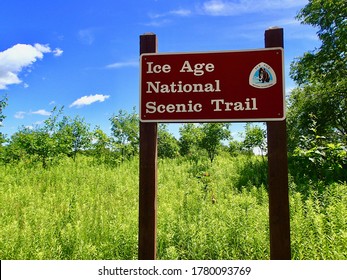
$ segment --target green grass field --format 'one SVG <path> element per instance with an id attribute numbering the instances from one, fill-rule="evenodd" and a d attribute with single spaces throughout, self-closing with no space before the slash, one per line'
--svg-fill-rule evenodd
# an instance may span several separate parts
<path id="1" fill-rule="evenodd" d="M 113 168 L 94 164 L 86 158 L 81 157 L 75 162 L 67 159 L 58 165 L 45 169 L 38 167 L 25 167 L 24 165 L 0 166 L 0 259 L 137 259 L 138 205 L 138 158 L 133 159 Z M 205 163 L 194 164 L 182 159 L 159 160 L 158 197 L 158 259 L 269 259 L 268 194 L 260 170 L 265 168 L 261 158 L 240 156 L 234 157 L 224 155 L 216 158 L 212 167 Z M 290 180 L 291 231 L 292 259 L 347 259 L 347 185 L 343 183 L 317 187 L 313 183 L 306 186 L 306 190 L 299 192 L 299 188 Z"/>

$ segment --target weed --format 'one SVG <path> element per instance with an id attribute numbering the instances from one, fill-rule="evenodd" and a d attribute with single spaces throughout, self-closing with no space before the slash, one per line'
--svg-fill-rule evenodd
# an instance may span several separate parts
<path id="1" fill-rule="evenodd" d="M 0 166 L 0 224 L 0 259 L 137 259 L 138 209 L 138 158 L 134 158 L 114 167 L 102 164 L 96 165 L 89 158 L 81 157 L 74 162 L 72 159 L 63 159 L 60 164 L 44 169 L 38 165 L 29 167 L 21 164 Z M 158 229 L 157 239 L 159 259 L 269 259 L 268 193 L 262 175 L 257 173 L 264 171 L 261 160 L 256 157 L 246 157 L 217 156 L 212 164 L 205 165 L 202 161 L 193 171 L 191 162 L 180 159 L 164 159 L 159 161 L 158 194 Z M 292 253 L 293 259 L 347 259 L 347 185 L 342 183 L 328 185 L 299 187 L 291 180 L 290 207 Z"/>

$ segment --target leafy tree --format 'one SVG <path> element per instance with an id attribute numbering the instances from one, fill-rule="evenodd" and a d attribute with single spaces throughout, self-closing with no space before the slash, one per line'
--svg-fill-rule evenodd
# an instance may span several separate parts
<path id="1" fill-rule="evenodd" d="M 54 154 L 59 155 L 63 154 L 71 157 L 75 160 L 78 152 L 89 149 L 90 148 L 91 142 L 91 135 L 89 126 L 82 117 L 76 116 L 72 119 L 71 117 L 62 115 L 64 107 L 61 107 L 58 111 L 57 107 L 54 107 L 48 119 L 44 121 L 44 125 L 41 130 L 45 132 L 54 144 Z"/>
<path id="2" fill-rule="evenodd" d="M 232 140 L 229 143 L 228 152 L 229 152 L 231 156 L 236 156 L 241 152 L 242 148 L 242 142 L 238 141 L 234 139 L 230 139 Z"/>
<path id="3" fill-rule="evenodd" d="M 179 143 L 180 154 L 183 156 L 189 156 L 196 153 L 196 152 L 199 148 L 199 143 L 201 140 L 202 132 L 200 127 L 193 123 L 187 123 L 182 126 L 179 129 L 180 136 Z"/>
<path id="4" fill-rule="evenodd" d="M 41 162 L 43 167 L 46 168 L 49 162 L 53 160 L 56 155 L 54 140 L 50 136 L 45 129 L 41 128 L 37 128 L 33 129 L 25 127 L 22 127 L 19 131 L 13 134 L 10 141 L 8 149 L 9 153 L 10 160 L 28 160 L 32 162 Z"/>
<path id="5" fill-rule="evenodd" d="M 1 128 L 4 118 L 5 120 L 5 115 L 3 114 L 3 110 L 7 105 L 7 97 L 2 97 L 4 98 L 0 99 L 0 126 Z M 5 137 L 2 133 L 1 131 L 0 134 L 0 150 L 2 145 L 5 141 Z"/>
<path id="6" fill-rule="evenodd" d="M 300 11 L 297 17 L 304 24 L 308 24 L 318 28 L 317 34 L 322 43 L 320 47 L 313 51 L 305 53 L 304 55 L 293 62 L 291 66 L 291 77 L 300 85 L 291 94 L 289 101 L 288 119 L 289 139 L 289 147 L 292 152 L 299 143 L 300 135 L 307 135 L 309 132 L 309 121 L 312 114 L 316 116 L 316 127 L 318 135 L 330 138 L 330 141 L 341 141 L 346 147 L 347 143 L 347 102 L 346 96 L 347 88 L 347 4 L 346 0 L 310 0 L 308 4 Z"/>
<path id="7" fill-rule="evenodd" d="M 29 155 L 26 151 L 27 146 L 30 146 L 26 143 L 30 141 L 26 141 L 24 133 L 21 133 L 21 128 L 20 130 L 13 134 L 12 135 L 7 146 L 3 148 L 3 158 L 4 162 L 8 163 L 12 162 L 16 162 L 27 157 Z M 24 145 L 22 144 L 25 143 Z"/>
<path id="8" fill-rule="evenodd" d="M 99 127 L 97 126 L 94 130 L 92 134 L 92 148 L 91 153 L 98 163 L 104 163 L 112 165 L 119 162 L 119 160 L 116 153 L 114 153 L 113 148 L 114 143 L 112 139 Z"/>
<path id="9" fill-rule="evenodd" d="M 58 124 L 58 131 L 54 134 L 54 138 L 56 139 L 60 152 L 72 157 L 75 160 L 78 152 L 81 151 L 86 150 L 91 147 L 91 135 L 90 131 L 89 124 L 86 123 L 84 119 L 78 116 L 72 119 L 68 116 L 64 116 L 62 120 Z"/>
<path id="10" fill-rule="evenodd" d="M 3 114 L 3 110 L 7 105 L 7 97 L 2 97 L 4 98 L 0 99 L 0 125 L 2 125 L 2 123 L 5 117 Z"/>
<path id="11" fill-rule="evenodd" d="M 97 126 L 94 130 L 92 134 L 93 135 L 92 138 L 93 138 L 92 143 L 93 155 L 97 157 L 101 157 L 104 156 L 109 149 L 110 141 L 111 141 L 109 137 L 107 135 L 101 128 Z"/>
<path id="12" fill-rule="evenodd" d="M 251 123 L 247 123 L 245 127 L 245 137 L 242 143 L 242 145 L 245 150 L 253 152 L 254 148 L 259 148 L 261 152 L 261 153 L 263 157 L 266 150 L 266 145 L 267 147 L 266 138 L 266 131 L 260 127 L 256 125 L 252 125 Z"/>
<path id="13" fill-rule="evenodd" d="M 158 157 L 165 158 L 173 158 L 178 156 L 179 152 L 179 147 L 178 140 L 168 131 L 167 126 L 166 124 L 160 124 L 158 130 Z"/>
<path id="14" fill-rule="evenodd" d="M 329 141 L 328 142 L 326 137 L 318 134 L 316 117 L 312 114 L 310 117 L 309 132 L 307 135 L 301 135 L 299 140 L 300 144 L 295 149 L 293 153 L 293 157 L 296 161 L 291 162 L 292 169 L 298 176 L 301 180 L 306 178 L 320 180 L 347 180 L 347 175 L 345 171 L 347 166 L 347 149 L 340 143 Z"/>
<path id="15" fill-rule="evenodd" d="M 32 162 L 41 162 L 43 167 L 46 168 L 48 165 L 58 153 L 54 139 L 52 137 L 55 131 L 56 125 L 57 120 L 61 113 L 63 109 L 62 107 L 58 112 L 56 107 L 54 107 L 49 118 L 45 121 L 44 127 L 38 127 L 34 128 L 22 127 L 15 133 L 11 137 L 9 141 L 9 145 L 5 148 L 5 161 L 9 162 L 22 160 Z"/>
<path id="16" fill-rule="evenodd" d="M 118 115 L 114 115 L 109 119 L 111 122 L 111 127 L 112 133 L 115 139 L 115 142 L 121 152 L 122 161 L 123 160 L 138 153 L 139 145 L 139 119 L 138 115 L 134 107 L 132 114 L 122 110 L 119 111 Z"/>
<path id="17" fill-rule="evenodd" d="M 211 162 L 212 163 L 215 157 L 218 153 L 218 150 L 221 146 L 221 141 L 226 140 L 228 140 L 230 136 L 229 126 L 231 126 L 227 123 L 204 123 L 201 127 L 202 135 L 200 143 L 200 147 L 206 150 L 208 154 L 208 156 Z"/>
<path id="18" fill-rule="evenodd" d="M 345 79 L 347 74 L 347 13 L 347 2 L 344 0 L 310 0 L 308 4 L 298 13 L 297 18 L 301 23 L 311 25 L 319 29 L 317 33 L 318 37 L 322 41 L 322 45 L 315 51 L 305 53 L 304 56 L 295 61 L 292 65 L 291 74 L 293 79 L 300 84 L 303 84 L 320 81 L 324 84 L 327 82 L 339 82 Z"/>
<path id="19" fill-rule="evenodd" d="M 46 131 L 47 131 L 52 135 L 57 132 L 57 131 L 59 128 L 59 123 L 58 121 L 62 115 L 64 108 L 64 106 L 63 106 L 59 109 L 55 106 L 51 111 L 50 115 L 44 122 L 44 126 Z"/>
<path id="20" fill-rule="evenodd" d="M 43 167 L 46 168 L 52 161 L 57 160 L 60 155 L 67 155 L 72 157 L 75 159 L 78 152 L 89 148 L 91 143 L 91 136 L 89 130 L 89 125 L 85 123 L 84 119 L 77 116 L 73 119 L 64 115 L 60 120 L 63 108 L 59 110 L 55 107 L 51 112 L 51 114 L 42 127 L 29 128 L 23 127 L 11 137 L 8 147 L 6 147 L 7 153 L 7 161 L 24 159 L 33 162 L 41 162 Z"/>

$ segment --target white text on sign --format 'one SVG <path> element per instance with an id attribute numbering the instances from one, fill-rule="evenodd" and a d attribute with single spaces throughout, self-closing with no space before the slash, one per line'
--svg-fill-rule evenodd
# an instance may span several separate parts
<path id="1" fill-rule="evenodd" d="M 214 64 L 210 63 L 197 63 L 192 67 L 189 61 L 184 61 L 184 62 L 179 72 L 183 73 L 185 72 L 192 73 L 196 76 L 201 76 L 205 74 L 205 70 L 207 72 L 213 72 L 214 70 Z M 159 65 L 154 65 L 154 62 L 147 62 L 147 74 L 158 74 L 162 72 L 165 73 L 170 73 L 171 71 L 171 67 L 169 64 Z"/>

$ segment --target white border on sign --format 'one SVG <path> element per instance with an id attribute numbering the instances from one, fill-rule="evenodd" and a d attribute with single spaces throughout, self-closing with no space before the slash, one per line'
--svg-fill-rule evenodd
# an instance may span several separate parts
<path id="1" fill-rule="evenodd" d="M 286 119 L 286 112 L 285 93 L 284 54 L 284 49 L 281 47 L 275 47 L 273 48 L 265 48 L 253 49 L 239 50 L 217 51 L 208 51 L 186 52 L 166 52 L 148 53 L 144 53 L 140 55 L 140 60 L 139 99 L 139 118 L 141 122 L 148 123 L 187 123 L 210 122 L 257 122 L 278 121 L 282 121 Z M 236 119 L 183 119 L 171 120 L 173 119 L 165 120 L 167 119 L 146 120 L 142 119 L 141 112 L 142 96 L 141 92 L 142 82 L 142 56 L 150 56 L 173 55 L 183 55 L 206 54 L 232 53 L 243 52 L 272 51 L 274 50 L 281 50 L 282 62 L 282 84 L 283 106 L 283 116 L 279 118 L 258 118 Z"/>

